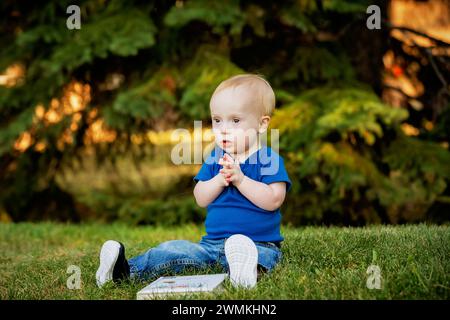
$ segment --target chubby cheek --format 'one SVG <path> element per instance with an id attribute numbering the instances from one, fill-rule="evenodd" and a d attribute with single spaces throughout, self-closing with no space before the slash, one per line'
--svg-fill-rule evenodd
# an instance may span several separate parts
<path id="1" fill-rule="evenodd" d="M 216 143 L 223 148 L 229 151 L 234 151 L 241 152 L 249 148 L 252 143 L 254 143 L 255 139 L 257 138 L 257 134 L 256 130 L 252 129 L 243 129 L 239 128 L 228 130 L 226 134 L 222 134 L 220 129 L 216 128 L 213 128 L 213 131 Z M 222 140 L 227 140 L 230 142 L 224 145 Z"/>
<path id="2" fill-rule="evenodd" d="M 246 133 L 241 130 L 238 130 L 233 132 L 227 137 L 232 140 L 232 144 L 235 148 L 242 149 L 242 147 L 246 147 L 249 145 L 249 141 L 250 141 L 249 137 Z"/>

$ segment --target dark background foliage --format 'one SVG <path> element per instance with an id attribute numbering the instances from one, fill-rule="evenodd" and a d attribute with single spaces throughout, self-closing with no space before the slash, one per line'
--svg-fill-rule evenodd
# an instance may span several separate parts
<path id="1" fill-rule="evenodd" d="M 450 158 L 448 143 L 450 123 L 449 88 L 449 43 L 422 30 L 396 25 L 389 13 L 396 10 L 390 1 L 309 0 L 293 1 L 123 1 L 4 1 L 0 2 L 0 69 L 5 80 L 0 85 L 0 213 L 3 220 L 19 221 L 49 219 L 74 221 L 119 219 L 135 224 L 177 224 L 189 221 L 201 222 L 206 211 L 197 207 L 192 196 L 192 178 L 199 166 L 174 166 L 170 160 L 170 131 L 177 128 L 192 128 L 194 120 L 202 120 L 205 128 L 209 125 L 209 97 L 219 82 L 232 75 L 247 72 L 262 74 L 270 81 L 277 95 L 277 108 L 270 127 L 280 129 L 280 152 L 286 160 L 293 187 L 283 207 L 284 222 L 294 224 L 331 224 L 360 225 L 368 223 L 399 223 L 421 221 L 448 222 L 450 197 Z M 368 6 L 375 3 L 380 7 L 382 18 L 381 30 L 369 30 L 366 25 Z M 73 3 L 81 7 L 81 30 L 68 30 L 66 8 Z M 446 9 L 436 22 L 448 27 L 450 18 Z M 447 9 L 448 0 L 432 2 Z"/>

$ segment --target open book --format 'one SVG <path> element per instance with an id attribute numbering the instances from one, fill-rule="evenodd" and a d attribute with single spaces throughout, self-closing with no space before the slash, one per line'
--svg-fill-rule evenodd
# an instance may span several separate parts
<path id="1" fill-rule="evenodd" d="M 145 287 L 137 293 L 137 300 L 151 299 L 157 296 L 172 294 L 192 292 L 206 292 L 215 290 L 220 288 L 227 276 L 226 272 L 222 274 L 199 275 L 187 276 L 177 276 L 161 277 L 156 280 Z"/>

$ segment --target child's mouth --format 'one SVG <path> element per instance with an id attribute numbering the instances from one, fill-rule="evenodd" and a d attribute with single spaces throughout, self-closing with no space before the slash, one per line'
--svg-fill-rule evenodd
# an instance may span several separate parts
<path id="1" fill-rule="evenodd" d="M 222 145 L 225 146 L 229 146 L 231 143 L 231 141 L 227 140 L 222 140 Z"/>

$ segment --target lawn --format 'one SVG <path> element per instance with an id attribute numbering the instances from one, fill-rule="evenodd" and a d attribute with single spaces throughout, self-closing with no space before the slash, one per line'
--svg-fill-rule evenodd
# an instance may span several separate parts
<path id="1" fill-rule="evenodd" d="M 234 289 L 227 281 L 223 292 L 177 297 L 199 299 L 450 299 L 450 230 L 448 226 L 422 225 L 401 226 L 372 226 L 363 228 L 313 227 L 296 228 L 284 227 L 282 231 L 285 237 L 282 261 L 271 274 L 264 275 L 253 290 Z M 95 283 L 99 249 L 105 240 L 116 239 L 125 243 L 128 258 L 164 241 L 174 239 L 199 240 L 204 231 L 203 227 L 192 225 L 176 227 L 132 227 L 120 224 L 90 224 L 23 223 L 19 224 L 0 224 L 0 299 L 135 299 L 136 292 L 147 283 L 129 282 L 118 285 L 109 284 L 100 290 Z M 381 269 L 381 289 L 368 289 L 366 283 L 368 278 L 367 269 L 372 263 Z M 81 289 L 69 290 L 66 284 L 70 274 L 66 272 L 70 265 L 77 265 L 81 271 Z M 205 272 L 212 273 L 223 271 L 212 269 Z"/>

